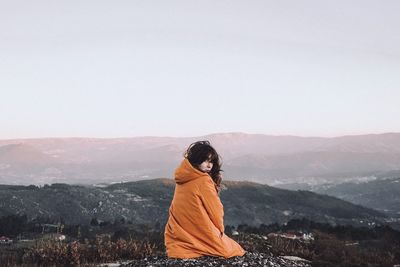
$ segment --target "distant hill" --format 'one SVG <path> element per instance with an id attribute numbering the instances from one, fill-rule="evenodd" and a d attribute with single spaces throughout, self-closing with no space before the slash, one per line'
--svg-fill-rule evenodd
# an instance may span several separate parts
<path id="1" fill-rule="evenodd" d="M 101 187 L 58 184 L 43 187 L 29 186 L 16 186 L 4 185 L 0 186 L 0 216 L 15 214 L 27 214 L 30 219 L 38 216 L 63 219 L 68 223 L 89 223 L 92 218 L 107 221 L 118 220 L 122 219 L 136 223 L 165 223 L 167 219 L 169 206 L 171 202 L 176 182 L 170 179 L 161 179 L 147 180 L 125 183 L 119 183 Z M 290 191 L 250 182 L 224 181 L 224 189 L 221 193 L 221 199 L 224 205 L 225 215 L 225 224 L 236 225 L 244 223 L 251 225 L 278 223 L 284 223 L 294 218 L 307 218 L 314 221 L 349 224 L 364 224 L 378 222 L 384 219 L 384 214 L 336 198 L 305 191 Z"/>
<path id="2" fill-rule="evenodd" d="M 53 183 L 88 184 L 103 182 L 135 181 L 160 177 L 172 177 L 175 169 L 182 159 L 184 151 L 192 141 L 209 139 L 222 156 L 225 178 L 231 180 L 246 180 L 273 185 L 304 183 L 316 185 L 327 183 L 339 183 L 372 177 L 379 177 L 386 173 L 395 173 L 400 171 L 400 133 L 393 133 L 335 137 L 335 138 L 284 136 L 237 133 L 223 133 L 196 137 L 175 138 L 171 137 L 145 137 L 105 139 L 99 138 L 57 138 L 0 140 L 0 184 L 32 184 L 41 185 Z"/>
<path id="3" fill-rule="evenodd" d="M 400 218 L 400 178 L 380 179 L 366 182 L 356 183 L 346 183 L 335 185 L 326 185 L 313 188 L 313 190 L 319 193 L 329 195 L 357 204 L 396 215 Z"/>
<path id="4" fill-rule="evenodd" d="M 11 164 L 44 164 L 55 163 L 54 159 L 50 156 L 42 152 L 37 148 L 31 145 L 27 144 L 19 143 L 15 143 L 17 144 L 12 144 L 0 146 L 0 161 L 4 164 L 8 163 Z"/>

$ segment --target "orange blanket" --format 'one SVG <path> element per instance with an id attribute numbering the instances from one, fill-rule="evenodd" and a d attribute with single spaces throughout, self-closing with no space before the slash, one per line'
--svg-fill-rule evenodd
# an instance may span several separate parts
<path id="1" fill-rule="evenodd" d="M 165 228 L 165 244 L 168 257 L 173 258 L 193 258 L 206 255 L 215 256 L 221 256 L 227 258 L 235 256 L 243 256 L 246 252 L 238 243 L 224 234 L 224 228 L 223 219 L 224 213 L 222 204 L 215 188 L 215 184 L 209 175 L 194 168 L 187 159 L 184 159 L 180 166 L 175 170 L 175 177 L 176 185 L 173 199 L 169 211 L 169 218 Z"/>

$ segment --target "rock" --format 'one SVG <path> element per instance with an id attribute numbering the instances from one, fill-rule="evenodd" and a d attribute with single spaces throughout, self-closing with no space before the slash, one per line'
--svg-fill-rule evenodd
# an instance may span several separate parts
<path id="1" fill-rule="evenodd" d="M 308 260 L 295 256 L 281 256 L 281 258 L 283 258 L 287 260 L 298 261 L 304 261 L 309 262 Z"/>
<path id="2" fill-rule="evenodd" d="M 190 259 L 171 259 L 165 256 L 165 255 L 148 257 L 144 259 L 139 259 L 126 262 L 120 264 L 120 267 L 159 267 L 163 266 L 190 267 L 222 267 L 220 266 L 229 267 L 233 266 L 238 267 L 246 266 L 248 267 L 253 266 L 278 267 L 283 266 L 288 267 L 286 266 L 300 267 L 311 266 L 309 261 L 298 257 L 284 256 L 277 257 L 262 253 L 247 252 L 243 257 L 234 257 L 227 259 L 220 257 L 203 256 L 198 258 Z"/>

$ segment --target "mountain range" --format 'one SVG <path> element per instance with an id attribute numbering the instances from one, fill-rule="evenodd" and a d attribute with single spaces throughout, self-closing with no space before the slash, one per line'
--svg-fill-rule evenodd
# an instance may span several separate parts
<path id="1" fill-rule="evenodd" d="M 327 183 L 338 183 L 382 177 L 400 172 L 400 133 L 390 133 L 335 137 L 331 138 L 286 136 L 276 136 L 257 134 L 233 133 L 223 133 L 196 137 L 143 137 L 106 139 L 102 138 L 56 138 L 0 140 L 0 184 L 27 185 L 31 184 L 40 185 L 55 183 L 86 184 L 106 183 L 126 181 L 133 181 L 163 177 L 173 177 L 174 170 L 182 160 L 185 149 L 193 142 L 200 140 L 209 140 L 222 157 L 223 163 L 224 177 L 229 180 L 244 180 L 273 185 L 304 183 L 315 185 Z"/>
<path id="2" fill-rule="evenodd" d="M 87 224 L 94 218 L 101 221 L 123 221 L 135 223 L 157 224 L 161 225 L 167 222 L 168 210 L 174 193 L 175 181 L 167 178 L 156 179 L 114 184 L 105 186 L 88 186 L 61 184 L 46 185 L 42 187 L 32 186 L 0 185 L 0 217 L 10 215 L 19 215 L 26 214 L 29 219 L 42 218 L 48 218 L 58 221 L 63 221 L 68 224 Z M 223 189 L 220 194 L 225 214 L 225 224 L 233 225 L 246 224 L 256 226 L 260 224 L 283 223 L 295 218 L 307 218 L 311 220 L 336 224 L 347 224 L 369 226 L 375 225 L 384 221 L 386 217 L 383 213 L 344 201 L 334 197 L 321 195 L 306 191 L 293 191 L 276 188 L 251 182 L 223 181 Z"/>
<path id="3" fill-rule="evenodd" d="M 360 182 L 357 183 L 353 182 L 344 183 L 336 185 L 327 184 L 310 188 L 307 189 L 322 194 L 329 195 L 357 204 L 390 214 L 396 217 L 400 217 L 400 178 L 392 178 L 388 179 L 377 179 L 372 181 Z"/>

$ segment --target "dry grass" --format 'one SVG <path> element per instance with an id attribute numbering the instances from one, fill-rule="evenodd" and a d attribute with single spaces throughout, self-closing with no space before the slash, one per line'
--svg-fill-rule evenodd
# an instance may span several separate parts
<path id="1" fill-rule="evenodd" d="M 109 235 L 100 235 L 91 243 L 80 243 L 76 241 L 68 243 L 50 240 L 39 242 L 26 252 L 23 256 L 22 263 L 36 263 L 39 265 L 51 265 L 55 264 L 62 265 L 78 265 L 83 264 L 109 262 L 126 259 L 144 258 L 145 257 L 156 254 L 156 245 L 147 240 L 126 240 L 120 239 L 116 241 L 112 241 Z"/>

